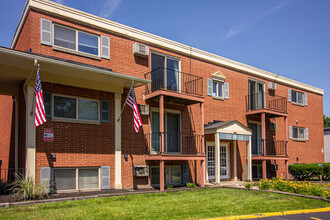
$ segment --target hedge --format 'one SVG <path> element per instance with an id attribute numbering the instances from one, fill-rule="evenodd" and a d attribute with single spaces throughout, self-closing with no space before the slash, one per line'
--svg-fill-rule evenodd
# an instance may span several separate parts
<path id="1" fill-rule="evenodd" d="M 299 164 L 289 165 L 289 170 L 290 174 L 294 176 L 296 179 L 305 180 L 309 180 L 315 177 L 320 177 L 322 174 L 323 179 L 330 179 L 330 163 L 322 163 L 321 162 L 322 166 L 319 166 L 320 163 L 315 163 L 311 164 Z"/>

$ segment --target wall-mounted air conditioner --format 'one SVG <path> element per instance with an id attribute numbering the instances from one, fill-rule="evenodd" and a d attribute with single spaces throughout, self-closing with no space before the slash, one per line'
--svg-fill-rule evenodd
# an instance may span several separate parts
<path id="1" fill-rule="evenodd" d="M 148 57 L 149 55 L 149 47 L 145 45 L 137 43 L 134 43 L 133 48 L 133 54 L 137 56 L 144 57 Z"/>
<path id="2" fill-rule="evenodd" d="M 278 126 L 277 123 L 270 123 L 269 125 L 269 129 L 272 130 L 277 130 Z"/>
<path id="3" fill-rule="evenodd" d="M 134 172 L 134 176 L 143 177 L 149 176 L 149 166 L 145 165 L 140 165 L 142 166 L 134 166 L 133 170 Z"/>
<path id="4" fill-rule="evenodd" d="M 277 84 L 273 82 L 269 82 L 268 85 L 268 90 L 270 90 L 275 91 L 277 88 Z"/>
<path id="5" fill-rule="evenodd" d="M 149 115 L 149 105 L 145 105 L 139 104 L 140 114 L 143 115 Z"/>

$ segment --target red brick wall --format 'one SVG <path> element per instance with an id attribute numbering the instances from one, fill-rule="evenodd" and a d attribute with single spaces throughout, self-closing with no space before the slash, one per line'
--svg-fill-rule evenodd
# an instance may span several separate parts
<path id="1" fill-rule="evenodd" d="M 31 10 L 15 48 L 22 51 L 32 47 L 32 52 L 43 54 L 109 68 L 116 72 L 143 78 L 145 73 L 150 71 L 150 59 L 134 57 L 132 51 L 132 46 L 136 41 L 127 37 L 123 37 L 113 33 L 103 31 L 46 14 Z M 237 120 L 247 126 L 247 118 L 245 114 L 245 97 L 248 93 L 248 78 L 256 79 L 266 83 L 270 81 L 255 77 L 245 73 L 198 59 L 159 48 L 153 45 L 149 45 L 150 49 L 177 57 L 181 59 L 181 71 L 204 77 L 203 91 L 205 99 L 205 123 L 215 120 Z M 112 180 L 114 172 L 113 157 L 114 148 L 102 149 L 100 142 L 92 152 L 89 148 L 81 149 L 80 145 L 96 144 L 90 140 L 96 134 L 96 130 L 100 132 L 110 129 L 112 131 L 104 134 L 109 146 L 113 146 L 113 135 L 112 123 L 99 126 L 48 121 L 46 124 L 38 129 L 37 134 L 37 153 L 37 174 L 39 166 L 45 166 L 52 163 L 56 166 L 77 166 L 81 164 L 97 164 L 89 159 L 92 154 L 93 161 L 98 160 L 98 164 L 104 164 L 110 161 Z M 110 60 L 103 59 L 97 60 L 53 50 L 52 47 L 40 44 L 40 18 L 50 19 L 54 22 L 96 34 L 110 36 Z M 303 142 L 289 140 L 289 163 L 295 163 L 298 156 L 300 163 L 323 162 L 321 151 L 323 144 L 322 116 L 323 112 L 323 96 L 308 92 L 308 106 L 301 107 L 288 102 L 288 125 L 295 125 L 298 120 L 298 126 L 309 127 L 309 141 Z M 150 129 L 149 117 L 143 116 L 143 123 L 142 132 L 135 134 L 133 130 L 132 113 L 127 109 L 123 112 L 122 127 L 122 159 L 126 153 L 129 161 L 122 160 L 122 182 L 124 188 L 130 188 L 136 185 L 147 183 L 146 178 L 132 178 L 132 166 L 144 164 L 144 133 L 148 133 Z M 222 101 L 207 96 L 206 80 L 216 71 L 220 71 L 226 76 L 226 80 L 230 85 L 230 99 Z M 199 105 L 184 107 L 165 105 L 165 108 L 181 109 L 182 113 L 183 128 L 200 133 L 200 122 Z M 106 93 L 56 85 L 45 85 L 45 89 L 57 91 L 61 93 L 97 98 L 105 98 Z M 246 143 L 240 142 L 238 146 L 238 156 L 240 158 L 239 177 L 245 179 Z M 55 141 L 51 144 L 42 143 L 42 127 L 55 127 Z M 275 138 L 279 140 L 285 139 L 283 118 L 274 119 L 280 127 L 275 133 Z M 289 86 L 278 84 L 276 95 L 287 97 Z M 145 88 L 136 88 L 136 95 L 138 103 L 146 103 L 143 99 Z M 58 158 L 56 162 L 52 162 L 49 158 L 49 154 L 58 151 Z M 73 147 L 69 147 L 65 153 L 61 153 L 64 144 L 73 143 Z M 78 140 L 74 137 L 80 137 L 82 130 L 87 133 L 87 137 Z M 109 98 L 113 104 L 113 95 L 108 94 Z M 157 103 L 147 103 L 151 105 L 157 105 Z M 72 133 L 69 137 L 67 132 Z M 100 156 L 97 152 L 102 152 Z"/>
<path id="2" fill-rule="evenodd" d="M 12 125 L 14 122 L 14 118 L 15 118 L 13 110 L 13 101 L 11 96 L 1 95 L 0 96 L 0 113 L 1 111 L 0 118 L 0 152 L 1 152 L 0 156 L 0 160 L 2 160 L 2 164 L 1 167 L 2 171 L 0 176 L 0 180 L 5 178 L 7 174 L 5 170 L 2 169 L 14 168 L 13 165 L 13 158 L 12 158 L 15 148 L 14 150 L 13 138 L 15 134 L 14 132 L 15 132 Z"/>

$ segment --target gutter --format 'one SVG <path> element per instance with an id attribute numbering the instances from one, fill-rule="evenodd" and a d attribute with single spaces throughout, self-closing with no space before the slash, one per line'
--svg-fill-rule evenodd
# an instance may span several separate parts
<path id="1" fill-rule="evenodd" d="M 17 51 L 12 49 L 4 48 L 0 47 L 0 52 L 1 52 L 13 55 L 18 56 L 24 57 L 28 59 L 32 59 L 36 60 L 40 62 L 41 61 L 54 64 L 62 65 L 62 66 L 74 68 L 93 72 L 108 76 L 124 79 L 136 82 L 143 84 L 147 84 L 151 83 L 151 80 L 149 80 L 137 77 L 127 75 L 111 71 L 108 71 L 91 67 L 83 66 L 77 64 L 69 63 L 64 61 L 56 60 L 49 58 L 44 57 L 31 54 L 25 52 Z"/>

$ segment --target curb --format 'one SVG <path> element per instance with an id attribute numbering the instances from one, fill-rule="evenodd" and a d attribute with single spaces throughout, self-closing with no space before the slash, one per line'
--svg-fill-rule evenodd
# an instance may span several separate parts
<path id="1" fill-rule="evenodd" d="M 322 212 L 326 212 L 330 211 L 330 207 L 325 207 L 327 208 L 308 209 L 302 210 L 296 210 L 280 212 L 266 213 L 253 214 L 237 216 L 224 217 L 218 218 L 210 218 L 207 220 L 229 220 L 246 219 L 259 218 L 277 216 L 289 215 L 298 214 L 309 213 Z"/>

